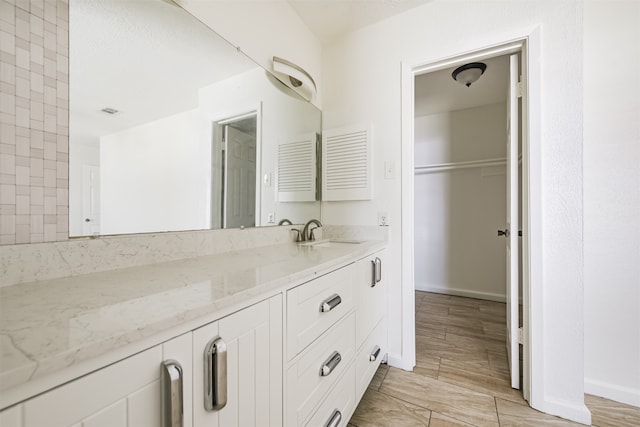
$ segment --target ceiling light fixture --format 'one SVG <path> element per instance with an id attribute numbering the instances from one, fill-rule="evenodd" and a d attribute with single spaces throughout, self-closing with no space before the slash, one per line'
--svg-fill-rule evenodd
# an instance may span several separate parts
<path id="1" fill-rule="evenodd" d="M 466 64 L 455 69 L 452 74 L 452 78 L 459 83 L 468 87 L 470 87 L 472 83 L 476 82 L 483 74 L 487 67 L 485 63 L 477 62 Z"/>

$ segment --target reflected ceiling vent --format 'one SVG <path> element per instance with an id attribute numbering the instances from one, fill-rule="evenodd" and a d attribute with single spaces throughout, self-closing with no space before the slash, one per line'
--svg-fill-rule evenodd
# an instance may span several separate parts
<path id="1" fill-rule="evenodd" d="M 314 80 L 308 72 L 297 65 L 287 60 L 274 56 L 273 59 L 273 71 L 280 75 L 285 75 L 292 87 L 304 89 L 308 92 L 313 95 L 317 94 L 317 88 Z"/>
<path id="2" fill-rule="evenodd" d="M 452 78 L 462 85 L 469 87 L 481 77 L 485 71 L 487 67 L 485 63 L 477 62 L 467 64 L 463 65 L 455 69 L 452 74 Z"/>
<path id="3" fill-rule="evenodd" d="M 100 111 L 106 114 L 111 115 L 115 115 L 119 113 L 119 110 L 113 108 L 107 107 L 104 108 L 100 110 Z"/>

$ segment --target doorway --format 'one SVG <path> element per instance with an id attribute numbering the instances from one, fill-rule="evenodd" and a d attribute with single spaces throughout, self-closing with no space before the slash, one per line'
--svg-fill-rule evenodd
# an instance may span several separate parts
<path id="1" fill-rule="evenodd" d="M 214 138 L 212 154 L 212 197 L 211 220 L 212 228 L 227 228 L 254 227 L 258 218 L 259 200 L 257 179 L 258 157 L 258 117 L 257 112 L 253 111 L 245 114 L 214 122 Z"/>
<path id="2" fill-rule="evenodd" d="M 402 183 L 403 193 L 403 285 L 403 352 L 415 355 L 415 295 L 413 294 L 418 276 L 414 266 L 414 237 L 417 223 L 423 219 L 415 218 L 414 201 L 414 161 L 420 153 L 418 148 L 414 148 L 416 125 L 414 110 L 418 108 L 414 103 L 416 94 L 414 79 L 421 75 L 438 72 L 442 70 L 452 70 L 460 65 L 477 61 L 489 61 L 514 54 L 521 54 L 523 62 L 523 74 L 527 75 L 527 40 L 518 41 L 479 50 L 474 52 L 416 65 L 403 64 L 403 155 L 402 159 L 403 179 Z M 521 119 L 524 124 L 522 135 L 525 141 L 522 147 L 523 185 L 525 196 L 522 208 L 524 229 L 523 244 L 522 281 L 524 286 L 522 290 L 523 329 L 521 335 L 524 343 L 523 362 L 523 395 L 529 401 L 531 385 L 531 347 L 529 343 L 529 282 L 531 274 L 529 260 L 529 241 L 527 237 L 530 221 L 527 199 L 527 193 L 532 171 L 529 155 L 527 119 L 526 102 L 522 102 L 524 111 Z M 513 176 L 513 170 L 507 166 L 513 165 L 513 157 L 508 162 L 504 160 L 506 153 L 501 156 L 483 158 L 482 161 L 492 160 L 489 162 L 477 164 L 475 159 L 464 159 L 457 161 L 443 161 L 430 166 L 447 167 L 453 166 L 461 169 L 484 169 L 485 177 L 498 175 L 497 170 L 506 166 L 509 173 Z M 519 339 L 518 302 L 518 278 L 515 283 L 515 325 L 512 316 L 508 316 L 511 341 L 517 344 Z M 511 252 L 518 252 L 518 232 L 508 234 L 515 237 L 515 245 L 511 244 Z M 516 351 L 511 350 L 512 359 L 518 367 L 518 352 L 516 346 Z M 415 364 L 415 359 L 405 358 L 404 361 L 408 368 Z M 519 377 L 517 369 L 512 376 L 515 380 L 512 385 L 517 388 Z M 515 176 L 518 177 L 518 160 L 516 147 Z M 534 165 L 533 174 L 539 174 L 539 165 Z M 497 229 L 492 227 L 491 233 L 494 237 Z M 517 275 L 518 263 L 516 258 L 515 271 Z M 504 299 L 510 300 L 508 292 Z M 504 277 L 505 269 L 501 268 Z M 513 296 L 513 287 L 510 288 Z"/>

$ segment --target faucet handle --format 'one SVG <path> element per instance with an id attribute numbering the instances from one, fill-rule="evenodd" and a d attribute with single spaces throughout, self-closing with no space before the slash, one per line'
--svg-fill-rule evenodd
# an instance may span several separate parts
<path id="1" fill-rule="evenodd" d="M 310 229 L 310 233 L 309 240 L 311 241 L 315 241 L 315 237 L 314 232 L 316 228 L 319 228 L 317 227 Z"/>
<path id="2" fill-rule="evenodd" d="M 290 230 L 293 231 L 297 233 L 295 240 L 295 242 L 300 242 L 302 241 L 301 236 L 301 231 L 299 229 L 293 228 Z"/>

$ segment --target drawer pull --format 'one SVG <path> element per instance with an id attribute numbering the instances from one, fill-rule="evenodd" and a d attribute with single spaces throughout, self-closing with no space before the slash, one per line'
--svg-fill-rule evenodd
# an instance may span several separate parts
<path id="1" fill-rule="evenodd" d="M 369 359 L 371 362 L 376 361 L 380 352 L 380 347 L 376 345 L 373 350 L 369 357 Z"/>
<path id="2" fill-rule="evenodd" d="M 333 370 L 334 370 L 341 361 L 341 355 L 335 350 L 330 357 L 325 361 L 321 368 L 320 376 L 326 376 L 330 375 Z"/>
<path id="3" fill-rule="evenodd" d="M 335 294 L 330 297 L 322 302 L 320 306 L 320 311 L 324 313 L 324 312 L 328 312 L 332 310 L 342 302 L 342 301 L 341 297 L 337 294 Z"/>
<path id="4" fill-rule="evenodd" d="M 162 399 L 161 406 L 162 427 L 183 427 L 183 370 L 179 362 L 172 360 L 167 360 L 162 363 L 161 376 Z"/>
<path id="5" fill-rule="evenodd" d="M 204 406 L 207 411 L 215 411 L 224 408 L 227 402 L 227 352 L 226 345 L 221 338 L 214 338 L 209 342 L 205 348 L 204 367 L 205 376 L 204 381 L 205 386 L 204 395 Z"/>
<path id="6" fill-rule="evenodd" d="M 372 274 L 371 287 L 374 287 L 377 283 L 381 281 L 381 259 L 378 257 L 376 257 L 375 260 L 371 260 L 372 268 Z"/>
<path id="7" fill-rule="evenodd" d="M 339 424 L 342 418 L 341 412 L 337 409 L 336 409 L 325 425 L 325 427 L 337 427 Z"/>

